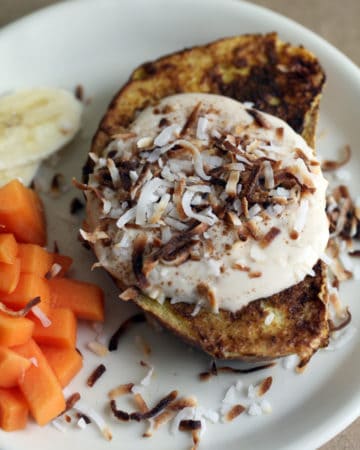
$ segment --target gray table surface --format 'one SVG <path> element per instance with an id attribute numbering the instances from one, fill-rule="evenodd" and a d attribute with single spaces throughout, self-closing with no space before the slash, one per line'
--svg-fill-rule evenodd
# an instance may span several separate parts
<path id="1" fill-rule="evenodd" d="M 304 0 L 300 1 L 282 0 L 250 0 L 250 2 L 267 7 L 299 22 L 323 37 L 343 52 L 358 65 L 360 65 L 360 0 Z M 57 0 L 0 0 L 0 27 L 22 16 L 45 6 L 57 3 Z M 321 448 L 321 450 L 360 450 L 360 418 L 349 427 Z"/>

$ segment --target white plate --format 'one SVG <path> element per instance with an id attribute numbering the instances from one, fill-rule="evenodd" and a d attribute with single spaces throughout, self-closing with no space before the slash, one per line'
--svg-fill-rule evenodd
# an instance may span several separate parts
<path id="1" fill-rule="evenodd" d="M 350 171 L 358 174 L 360 155 L 356 152 L 360 137 L 357 113 L 360 94 L 360 71 L 348 59 L 320 38 L 294 22 L 269 11 L 247 3 L 227 1 L 159 0 L 98 1 L 92 0 L 63 3 L 36 13 L 4 29 L 0 34 L 0 93 L 24 86 L 52 85 L 72 89 L 80 82 L 93 100 L 86 111 L 83 132 L 71 146 L 62 152 L 60 163 L 56 170 L 66 173 L 68 180 L 74 175 L 80 178 L 80 169 L 88 149 L 91 136 L 111 97 L 126 80 L 133 68 L 145 61 L 184 47 L 208 42 L 223 36 L 277 30 L 282 38 L 295 44 L 302 43 L 317 54 L 327 73 L 328 80 L 322 104 L 319 130 L 324 132 L 319 144 L 321 154 L 335 154 L 343 144 L 349 143 L 354 151 Z M 145 325 L 139 325 L 125 336 L 118 351 L 104 359 L 108 370 L 92 390 L 84 386 L 84 379 L 101 360 L 86 349 L 86 343 L 94 334 L 86 323 L 80 329 L 79 346 L 85 357 L 85 368 L 72 384 L 70 389 L 80 391 L 84 399 L 105 417 L 113 433 L 113 442 L 106 442 L 92 424 L 84 432 L 72 425 L 63 434 L 50 425 L 43 428 L 30 424 L 24 432 L 0 433 L 1 450 L 85 448 L 96 450 L 121 448 L 132 449 L 184 449 L 190 446 L 190 438 L 185 432 L 172 436 L 166 426 L 149 439 L 141 438 L 144 424 L 125 424 L 116 422 L 109 414 L 106 394 L 109 389 L 120 383 L 141 379 L 145 372 L 138 362 L 145 357 L 134 343 L 135 335 L 140 334 L 148 340 L 153 350 L 150 360 L 157 370 L 145 398 L 152 404 L 175 387 L 183 394 L 196 394 L 202 405 L 217 408 L 225 391 L 238 377 L 227 374 L 204 383 L 197 382 L 197 374 L 207 368 L 209 361 L 203 354 L 190 350 L 168 334 L 157 334 Z M 360 339 L 357 333 L 354 339 L 338 352 L 318 352 L 303 375 L 283 370 L 280 363 L 275 369 L 242 377 L 245 386 L 262 379 L 271 373 L 274 379 L 273 386 L 267 395 L 274 413 L 259 417 L 241 416 L 231 424 L 210 424 L 200 447 L 206 449 L 298 449 L 315 448 L 334 436 L 360 414 Z M 50 238 L 49 243 L 56 239 L 62 252 L 73 254 L 76 263 L 75 276 L 101 283 L 107 291 L 108 334 L 115 330 L 120 322 L 130 314 L 130 307 L 117 302 L 116 292 L 109 278 L 99 271 L 90 272 L 92 257 L 75 241 L 79 222 L 67 220 L 69 203 L 74 194 L 73 190 L 59 199 L 46 199 Z M 360 304 L 354 294 L 359 288 L 358 282 L 352 282 L 343 288 L 343 298 L 351 307 L 355 327 L 359 328 Z M 352 177 L 353 194 L 360 193 L 360 177 Z M 135 407 L 125 398 L 118 403 L 127 410 Z"/>

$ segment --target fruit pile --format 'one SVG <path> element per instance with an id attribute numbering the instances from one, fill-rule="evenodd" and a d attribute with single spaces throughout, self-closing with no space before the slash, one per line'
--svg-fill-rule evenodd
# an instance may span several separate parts
<path id="1" fill-rule="evenodd" d="M 76 347 L 77 319 L 96 321 L 104 321 L 104 303 L 103 292 L 99 287 L 92 284 L 66 278 L 66 274 L 72 263 L 71 257 L 47 251 L 44 247 L 46 243 L 46 228 L 43 209 L 41 201 L 34 191 L 25 187 L 16 179 L 0 188 L 0 428 L 7 431 L 25 428 L 29 413 L 39 425 L 44 425 L 63 412 L 65 408 L 65 400 L 62 390 L 79 371 L 82 366 L 82 358 Z"/>

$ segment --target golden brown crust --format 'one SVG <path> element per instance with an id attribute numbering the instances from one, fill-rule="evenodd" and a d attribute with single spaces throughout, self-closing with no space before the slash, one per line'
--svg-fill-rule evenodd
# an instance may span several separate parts
<path id="1" fill-rule="evenodd" d="M 242 101 L 253 102 L 256 108 L 281 118 L 290 124 L 297 132 L 301 133 L 310 146 L 314 145 L 318 106 L 325 76 L 315 56 L 303 47 L 295 47 L 280 41 L 275 32 L 265 35 L 247 35 L 221 39 L 207 45 L 195 47 L 162 57 L 155 61 L 146 63 L 135 69 L 127 83 L 114 97 L 93 139 L 92 151 L 100 154 L 112 135 L 123 131 L 134 118 L 137 112 L 166 96 L 183 92 L 196 92 L 220 94 Z M 92 164 L 90 159 L 84 169 L 85 180 Z"/>
<path id="2" fill-rule="evenodd" d="M 307 360 L 320 347 L 326 346 L 328 342 L 328 334 L 326 306 L 320 298 L 319 293 L 324 288 L 325 270 L 322 264 L 318 263 L 315 269 L 316 277 L 306 277 L 304 281 L 273 296 L 254 301 L 236 313 L 220 310 L 219 314 L 212 314 L 202 309 L 195 317 L 191 315 L 194 309 L 194 305 L 179 303 L 171 305 L 167 300 L 163 306 L 156 301 L 144 296 L 139 296 L 134 300 L 137 305 L 160 321 L 164 326 L 185 339 L 190 343 L 202 349 L 214 357 L 225 359 L 238 359 L 240 354 L 242 360 L 261 360 L 274 358 L 294 353 L 298 353 L 302 360 Z M 275 315 L 271 323 L 266 324 L 265 319 L 271 313 Z"/>
<path id="3" fill-rule="evenodd" d="M 181 92 L 207 92 L 224 95 L 243 101 L 253 102 L 256 108 L 275 115 L 287 121 L 313 147 L 319 102 L 325 76 L 316 58 L 308 51 L 300 47 L 293 47 L 278 40 L 275 32 L 267 35 L 248 35 L 224 39 L 202 46 L 184 50 L 143 65 L 135 69 L 128 82 L 113 99 L 94 137 L 91 151 L 100 154 L 113 135 L 126 130 L 138 111 L 149 105 L 155 105 L 162 97 Z M 326 307 L 323 300 L 326 290 L 324 267 L 319 263 L 316 267 L 316 277 L 308 277 L 302 282 L 271 297 L 252 302 L 235 314 L 225 311 L 216 314 L 202 310 L 195 316 L 191 316 L 194 306 L 183 303 L 172 305 L 167 301 L 162 305 L 146 296 L 139 296 L 135 301 L 141 308 L 179 336 L 215 357 L 248 360 L 264 360 L 296 353 L 306 362 L 319 347 L 327 345 L 328 331 Z M 90 158 L 84 168 L 84 181 L 93 168 Z M 271 311 L 275 316 L 271 325 L 265 325 L 265 318 Z"/>

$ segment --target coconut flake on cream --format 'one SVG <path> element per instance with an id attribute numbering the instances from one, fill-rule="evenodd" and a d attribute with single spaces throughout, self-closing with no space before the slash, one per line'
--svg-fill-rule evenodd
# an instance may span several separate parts
<path id="1" fill-rule="evenodd" d="M 105 166 L 96 158 L 94 171 L 89 180 L 89 185 L 97 189 L 97 195 L 106 190 L 106 197 L 113 206 L 108 215 L 94 211 L 90 218 L 94 229 L 105 219 L 107 240 L 94 240 L 93 244 L 106 269 L 128 286 L 135 285 L 149 292 L 155 289 L 161 290 L 162 298 L 180 298 L 186 302 L 197 304 L 201 298 L 205 306 L 214 311 L 218 309 L 237 311 L 251 301 L 272 295 L 295 284 L 312 272 L 313 267 L 324 253 L 328 239 L 328 222 L 325 211 L 325 193 L 327 185 L 312 149 L 284 121 L 261 112 L 267 127 L 261 126 L 240 102 L 225 97 L 209 94 L 179 94 L 162 99 L 155 107 L 149 107 L 138 114 L 128 131 L 134 138 L 124 140 L 118 136 L 109 147 L 119 150 Z M 127 242 L 127 252 L 115 252 L 117 242 Z M 134 249 L 134 244 L 138 235 L 142 235 L 143 248 Z M 264 239 L 272 229 L 278 230 L 270 241 Z M 161 119 L 166 119 L 167 127 L 160 126 Z M 196 118 L 189 124 L 192 113 Z M 115 205 L 128 205 L 124 209 Z M 119 172 L 119 178 L 115 173 L 115 167 Z"/>

